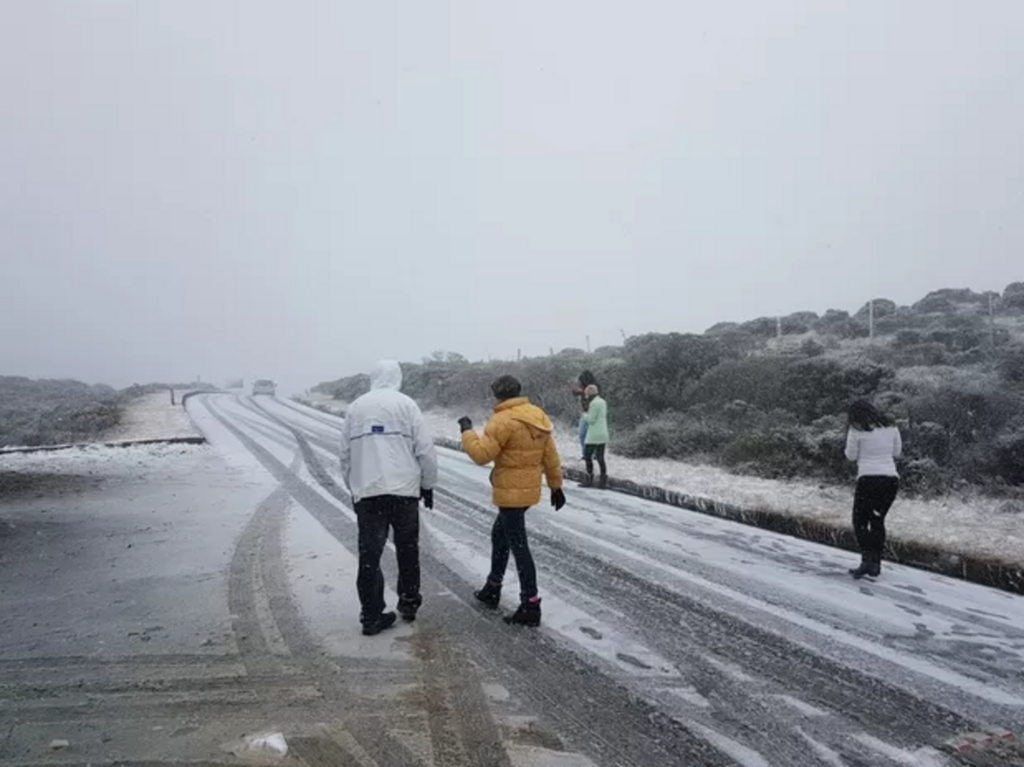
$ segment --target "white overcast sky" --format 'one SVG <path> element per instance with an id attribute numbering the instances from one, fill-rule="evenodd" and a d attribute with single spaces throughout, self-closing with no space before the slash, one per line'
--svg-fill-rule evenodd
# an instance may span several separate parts
<path id="1" fill-rule="evenodd" d="M 644 331 L 701 331 L 715 322 L 803 310 L 856 309 L 871 295 L 910 303 L 936 287 L 998 288 L 1024 277 L 1024 6 L 1022 0 L 825 0 L 453 2 L 353 2 L 0 0 L 0 373 L 113 382 L 268 375 L 296 388 L 364 368 L 380 356 L 416 359 L 438 348 L 497 358 L 607 342 Z"/>

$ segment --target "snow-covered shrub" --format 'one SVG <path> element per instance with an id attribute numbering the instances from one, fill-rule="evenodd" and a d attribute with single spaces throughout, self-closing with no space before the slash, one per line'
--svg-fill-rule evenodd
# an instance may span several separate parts
<path id="1" fill-rule="evenodd" d="M 932 458 L 919 458 L 903 462 L 901 469 L 901 486 L 908 492 L 923 495 L 938 495 L 948 490 L 952 483 L 953 476 L 941 467 Z"/>
<path id="2" fill-rule="evenodd" d="M 1024 344 L 1016 344 L 1001 351 L 998 365 L 999 371 L 1006 380 L 1016 384 L 1024 384 Z"/>
<path id="3" fill-rule="evenodd" d="M 18 377 L 0 377 L 0 445 L 15 445 L 32 446 L 86 441 L 97 438 L 116 425 L 120 421 L 122 397 L 116 390 L 105 386 L 91 386 L 80 382 L 67 380 L 34 380 Z"/>

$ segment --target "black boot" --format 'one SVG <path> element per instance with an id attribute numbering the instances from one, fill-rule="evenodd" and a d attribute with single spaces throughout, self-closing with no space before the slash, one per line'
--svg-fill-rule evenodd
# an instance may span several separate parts
<path id="1" fill-rule="evenodd" d="M 608 485 L 608 478 L 606 474 L 601 474 L 598 480 L 597 488 L 603 490 L 607 489 Z"/>
<path id="2" fill-rule="evenodd" d="M 400 597 L 396 608 L 398 613 L 404 621 L 409 622 L 415 621 L 418 609 L 422 603 L 422 598 L 418 596 L 416 598 L 410 599 L 404 597 Z"/>
<path id="3" fill-rule="evenodd" d="M 871 552 L 868 564 L 868 570 L 867 575 L 870 577 L 879 577 L 881 572 L 881 562 L 882 556 L 881 552 L 875 551 L 877 552 Z"/>
<path id="4" fill-rule="evenodd" d="M 368 636 L 374 636 L 391 627 L 395 624 L 397 617 L 395 612 L 383 612 L 376 620 L 363 624 L 362 634 Z"/>
<path id="5" fill-rule="evenodd" d="M 483 588 L 474 592 L 475 598 L 484 604 L 492 608 L 498 608 L 501 596 L 501 583 L 496 584 L 489 579 Z"/>
<path id="6" fill-rule="evenodd" d="M 870 566 L 869 561 L 870 553 L 863 551 L 860 565 L 856 568 L 849 569 L 849 572 L 854 579 L 861 579 L 870 573 Z"/>
<path id="7" fill-rule="evenodd" d="M 539 627 L 541 620 L 540 598 L 534 598 L 521 603 L 518 609 L 513 615 L 504 617 L 504 621 L 511 625 L 519 625 L 533 627 Z"/>

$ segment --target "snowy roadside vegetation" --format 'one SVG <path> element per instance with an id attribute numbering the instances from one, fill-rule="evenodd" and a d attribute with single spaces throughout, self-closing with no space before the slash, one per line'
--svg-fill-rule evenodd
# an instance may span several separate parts
<path id="1" fill-rule="evenodd" d="M 0 446 L 24 446 L 29 447 L 86 442 L 107 438 L 121 427 L 127 408 L 140 398 L 168 391 L 168 384 L 137 385 L 120 390 L 104 385 L 91 385 L 72 380 L 31 379 L 22 377 L 0 376 Z M 195 388 L 197 384 L 189 384 L 174 388 Z"/>
<path id="2" fill-rule="evenodd" d="M 19 377 L 0 377 L 0 445 L 34 446 L 85 441 L 95 438 L 117 425 L 122 415 L 123 398 L 117 390 L 103 385 L 92 385 L 70 380 L 35 380 Z"/>
<path id="3" fill-rule="evenodd" d="M 590 354 L 578 349 L 517 361 L 470 362 L 458 354 L 440 352 L 418 364 L 406 363 L 403 390 L 429 408 L 485 412 L 491 404 L 489 382 L 507 371 L 521 377 L 527 394 L 569 429 L 579 415 L 570 387 L 583 368 L 594 371 L 609 403 L 614 452 L 632 459 L 669 459 L 740 475 L 826 485 L 849 482 L 853 471 L 843 455 L 846 405 L 855 398 L 870 397 L 898 420 L 904 433 L 905 456 L 901 466 L 906 491 L 926 496 L 979 493 L 1000 500 L 1003 511 L 1024 510 L 1024 283 L 1014 282 L 1000 294 L 951 289 L 934 291 L 910 307 L 874 299 L 875 339 L 869 339 L 869 304 L 857 311 L 798 312 L 784 317 L 714 325 L 703 334 L 655 333 L 629 338 L 624 345 L 600 348 Z M 352 400 L 369 387 L 365 375 L 320 384 L 313 390 L 340 400 Z"/>

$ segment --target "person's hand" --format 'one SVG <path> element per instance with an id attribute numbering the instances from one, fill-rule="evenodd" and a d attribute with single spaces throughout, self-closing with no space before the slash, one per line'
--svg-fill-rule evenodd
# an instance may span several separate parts
<path id="1" fill-rule="evenodd" d="M 551 490 L 551 504 L 554 508 L 557 511 L 564 507 L 566 503 L 566 498 L 562 488 Z"/>
<path id="2" fill-rule="evenodd" d="M 428 509 L 433 509 L 434 503 L 434 493 L 433 489 L 421 488 L 420 493 L 420 497 L 423 502 L 423 505 Z"/>
<path id="3" fill-rule="evenodd" d="M 462 416 L 458 421 L 458 423 L 462 432 L 468 431 L 473 429 L 473 424 L 471 419 L 467 416 Z"/>

